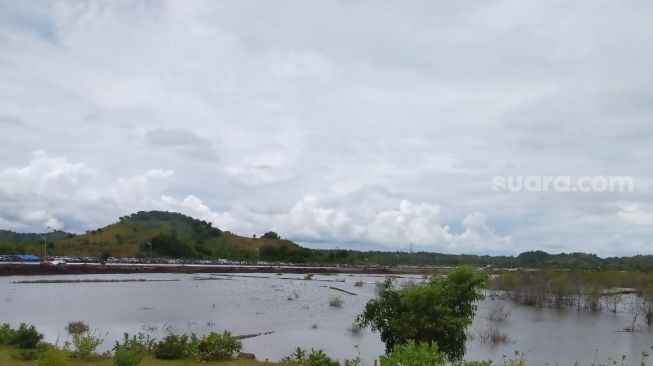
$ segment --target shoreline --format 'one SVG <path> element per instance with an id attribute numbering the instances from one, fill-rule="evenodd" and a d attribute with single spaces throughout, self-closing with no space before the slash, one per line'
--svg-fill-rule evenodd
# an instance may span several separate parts
<path id="1" fill-rule="evenodd" d="M 163 273 L 180 273 L 184 274 L 205 273 L 281 273 L 304 274 L 357 274 L 400 275 L 407 274 L 420 275 L 444 272 L 447 269 L 425 268 L 402 268 L 354 267 L 318 266 L 314 267 L 288 266 L 226 265 L 178 265 L 140 264 L 136 265 L 114 264 L 103 265 L 97 264 L 71 264 L 56 266 L 46 266 L 34 264 L 0 263 L 0 277 L 15 276 L 71 275 L 98 274 L 130 274 Z"/>

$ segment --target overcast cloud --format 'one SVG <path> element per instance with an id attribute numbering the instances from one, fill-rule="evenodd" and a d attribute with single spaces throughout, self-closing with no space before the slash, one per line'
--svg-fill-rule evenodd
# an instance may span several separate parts
<path id="1" fill-rule="evenodd" d="M 42 231 L 47 226 L 78 232 L 109 224 L 120 216 L 139 210 L 173 210 L 211 221 L 217 226 L 246 236 L 272 230 L 308 246 L 396 250 L 409 248 L 456 253 L 517 253 L 528 250 L 597 252 L 602 255 L 653 254 L 653 21 L 653 3 L 646 1 L 422 1 L 400 2 L 360 1 L 24 1 L 0 0 L 0 228 L 25 232 Z M 634 193 L 495 192 L 490 188 L 493 175 L 629 175 L 635 180 Z"/>

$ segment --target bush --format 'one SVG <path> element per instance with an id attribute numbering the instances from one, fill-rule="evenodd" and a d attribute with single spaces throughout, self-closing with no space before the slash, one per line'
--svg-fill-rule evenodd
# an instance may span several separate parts
<path id="1" fill-rule="evenodd" d="M 75 357 L 84 360 L 89 360 L 96 356 L 95 350 L 103 343 L 103 339 L 87 333 L 84 334 L 76 335 L 73 338 L 73 343 L 74 349 L 73 353 Z"/>
<path id="2" fill-rule="evenodd" d="M 43 338 L 43 334 L 39 333 L 34 325 L 29 326 L 25 323 L 21 323 L 18 329 L 14 331 L 13 337 L 10 343 L 15 345 L 23 349 L 32 349 L 36 347 Z"/>
<path id="3" fill-rule="evenodd" d="M 188 337 L 184 335 L 180 336 L 176 335 L 167 335 L 163 340 L 158 342 L 154 350 L 154 356 L 159 359 L 168 359 L 166 360 L 182 359 L 187 357 L 187 353 Z"/>
<path id="4" fill-rule="evenodd" d="M 38 359 L 37 366 L 68 366 L 69 362 L 69 355 L 67 351 L 63 349 L 59 349 L 55 347 L 50 347 L 42 352 Z"/>
<path id="5" fill-rule="evenodd" d="M 233 337 L 230 332 L 226 331 L 221 334 L 213 332 L 206 336 L 198 342 L 197 357 L 200 361 L 217 361 L 233 359 L 240 351 L 242 347 L 241 342 Z"/>
<path id="6" fill-rule="evenodd" d="M 82 321 L 72 321 L 67 323 L 67 325 L 65 329 L 71 335 L 79 335 L 85 333 L 89 331 L 89 325 L 86 323 Z"/>
<path id="7" fill-rule="evenodd" d="M 155 348 L 153 340 L 147 335 L 140 333 L 136 336 L 130 336 L 126 333 L 123 334 L 123 342 L 121 343 L 117 341 L 114 348 L 114 366 L 137 366 L 142 360 L 145 355 Z"/>
<path id="8" fill-rule="evenodd" d="M 134 349 L 124 348 L 120 348 L 115 351 L 113 362 L 114 366 L 135 366 L 139 365 L 143 358 L 143 354 L 139 352 Z"/>
<path id="9" fill-rule="evenodd" d="M 426 284 L 417 284 L 396 288 L 392 279 L 386 280 L 379 288 L 379 296 L 367 303 L 362 314 L 358 316 L 357 323 L 363 327 L 369 326 L 373 331 L 380 333 L 381 339 L 386 344 L 386 353 L 391 354 L 395 345 L 404 344 L 411 340 L 430 344 L 437 343 L 440 350 L 452 361 L 461 361 L 465 353 L 466 329 L 471 324 L 477 309 L 476 302 L 484 297 L 477 290 L 487 282 L 487 274 L 478 273 L 466 268 L 457 268 L 449 273 L 446 278 L 434 276 Z"/>
<path id="10" fill-rule="evenodd" d="M 314 366 L 337 366 L 340 364 L 338 362 L 333 360 L 325 354 L 323 350 L 319 349 L 320 350 L 311 349 L 311 353 L 309 354 L 304 350 L 297 346 L 297 349 L 290 355 L 283 358 L 280 362 L 287 364 L 303 365 Z M 355 360 L 354 363 L 355 366 Z"/>
<path id="11" fill-rule="evenodd" d="M 444 354 L 439 351 L 436 343 L 429 344 L 427 343 L 416 343 L 412 340 L 407 343 L 395 346 L 393 352 L 389 355 L 380 357 L 381 366 L 422 366 L 426 365 L 433 366 L 442 366 L 446 364 L 446 358 Z"/>
<path id="12" fill-rule="evenodd" d="M 329 299 L 329 305 L 332 307 L 342 307 L 344 303 L 344 302 L 340 296 L 334 296 Z"/>
<path id="13" fill-rule="evenodd" d="M 354 286 L 358 287 L 362 287 L 364 284 L 364 282 L 359 280 L 360 281 L 356 281 L 354 284 Z"/>
<path id="14" fill-rule="evenodd" d="M 114 348 L 116 350 L 121 347 L 125 347 L 137 349 L 145 355 L 148 354 L 153 354 L 157 344 L 155 339 L 150 336 L 149 334 L 139 333 L 130 337 L 128 333 L 124 333 L 123 338 L 123 343 L 116 341 Z"/>
<path id="15" fill-rule="evenodd" d="M 506 343 L 509 339 L 508 335 L 504 333 L 497 328 L 493 327 L 489 328 L 478 332 L 478 336 L 482 344 L 483 343 Z"/>
<path id="16" fill-rule="evenodd" d="M 33 348 L 29 348 L 27 349 L 20 349 L 16 351 L 11 353 L 10 356 L 13 359 L 19 361 L 32 361 L 38 359 L 40 355 L 42 352 L 42 350 Z"/>
<path id="17" fill-rule="evenodd" d="M 0 345 L 3 344 L 8 345 L 13 343 L 15 336 L 15 330 L 12 329 L 9 324 L 5 323 L 0 326 Z"/>
<path id="18" fill-rule="evenodd" d="M 490 308 L 488 311 L 487 318 L 488 320 L 497 321 L 503 321 L 509 317 L 510 315 L 510 311 L 505 308 L 505 305 L 499 302 L 495 302 Z"/>

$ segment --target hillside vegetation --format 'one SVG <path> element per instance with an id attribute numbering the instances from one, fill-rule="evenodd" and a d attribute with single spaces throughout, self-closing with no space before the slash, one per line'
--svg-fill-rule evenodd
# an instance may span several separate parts
<path id="1" fill-rule="evenodd" d="M 47 234 L 48 255 L 100 256 L 104 253 L 117 257 L 148 257 L 150 248 L 147 242 L 152 243 L 152 257 L 181 258 L 224 258 L 255 259 L 260 256 L 282 252 L 291 256 L 297 253 L 301 253 L 304 249 L 289 240 L 283 240 L 273 233 L 268 233 L 259 238 L 247 238 L 213 227 L 211 223 L 178 213 L 157 211 L 141 212 L 122 217 L 116 223 L 78 235 L 59 232 Z M 0 253 L 27 253 L 40 255 L 43 251 L 43 240 L 38 234 L 20 234 L 4 231 L 0 233 Z"/>
<path id="2" fill-rule="evenodd" d="M 541 251 L 529 251 L 516 256 L 496 256 L 460 254 L 447 254 L 428 252 L 412 252 L 364 251 L 335 249 L 325 250 L 304 248 L 289 240 L 282 239 L 279 235 L 271 231 L 256 237 L 245 237 L 214 227 L 211 223 L 178 213 L 157 211 L 141 211 L 121 218 L 116 223 L 79 235 L 58 231 L 45 234 L 23 234 L 0 230 L 0 254 L 28 254 L 43 255 L 43 235 L 47 238 L 49 255 L 89 256 L 97 257 L 110 255 L 117 257 L 149 257 L 149 246 L 145 243 L 152 242 L 152 257 L 172 258 L 217 259 L 306 263 L 374 265 L 449 266 L 467 265 L 512 268 L 543 268 L 564 269 L 653 271 L 653 255 L 640 255 L 629 257 L 602 258 L 590 253 L 569 253 L 551 254 Z"/>

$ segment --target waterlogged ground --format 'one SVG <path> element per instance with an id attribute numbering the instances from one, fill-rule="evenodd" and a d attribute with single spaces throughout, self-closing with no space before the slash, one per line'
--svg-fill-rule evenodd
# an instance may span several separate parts
<path id="1" fill-rule="evenodd" d="M 103 275 L 28 277 L 0 277 L 0 322 L 8 322 L 16 326 L 21 322 L 33 323 L 45 334 L 48 341 L 61 343 L 68 338 L 65 327 L 68 321 L 79 320 L 87 322 L 105 341 L 102 347 L 109 350 L 123 332 L 144 332 L 160 338 L 169 332 L 177 333 L 221 331 L 226 329 L 237 335 L 275 332 L 243 340 L 244 351 L 254 353 L 260 359 L 278 360 L 298 346 L 305 348 L 322 348 L 340 360 L 355 357 L 359 352 L 365 363 L 371 365 L 373 359 L 384 351 L 377 334 L 367 331 L 357 334 L 350 330 L 355 317 L 374 294 L 374 283 L 384 278 L 379 276 L 336 275 L 332 276 L 314 275 L 312 281 L 303 281 L 303 275 L 283 274 L 194 275 L 182 274 L 132 274 L 128 275 Z M 632 318 L 630 298 L 621 303 L 617 313 L 543 309 L 521 306 L 506 300 L 488 298 L 480 304 L 478 314 L 470 331 L 474 337 L 468 344 L 467 358 L 501 360 L 504 355 L 513 355 L 515 351 L 523 352 L 529 364 L 542 365 L 608 363 L 608 357 L 620 360 L 625 354 L 632 364 L 638 364 L 642 351 L 650 351 L 653 344 L 653 332 L 643 325 L 641 332 L 629 333 L 620 331 L 631 324 Z M 510 337 L 507 342 L 498 344 L 486 343 L 477 334 L 489 328 L 496 328 Z M 489 321 L 488 312 L 501 303 L 511 314 L 505 321 Z M 130 282 L 22 283 L 17 281 L 54 280 L 132 280 Z M 339 296 L 345 301 L 341 308 L 329 307 L 329 298 Z M 334 287 L 358 294 L 352 295 L 329 288 Z M 364 281 L 364 287 L 354 287 L 355 281 Z"/>

